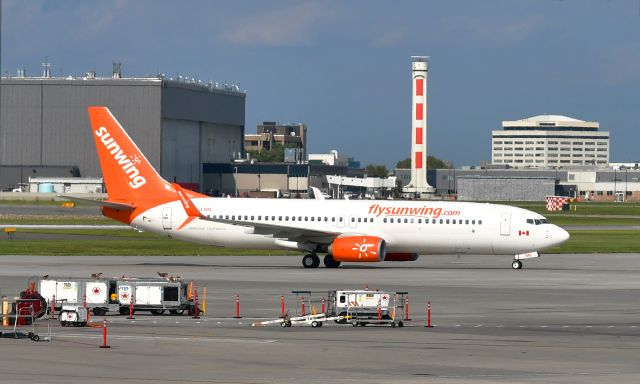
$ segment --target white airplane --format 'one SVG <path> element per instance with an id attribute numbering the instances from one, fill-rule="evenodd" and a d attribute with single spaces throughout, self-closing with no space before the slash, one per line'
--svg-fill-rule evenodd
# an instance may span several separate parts
<path id="1" fill-rule="evenodd" d="M 108 194 L 108 200 L 95 202 L 101 205 L 104 215 L 138 229 L 182 240 L 217 246 L 259 249 L 285 249 L 306 252 L 301 262 L 305 268 L 317 268 L 321 262 L 318 254 L 325 254 L 324 266 L 334 268 L 345 262 L 413 261 L 423 254 L 485 254 L 510 255 L 514 257 L 512 268 L 522 268 L 522 259 L 538 257 L 538 251 L 561 244 L 569 239 L 569 234 L 561 228 L 548 222 L 543 216 L 524 209 L 502 205 L 466 202 L 362 200 L 234 199 L 209 197 L 168 182 L 159 175 L 106 107 L 89 107 L 88 110 L 96 146 Z"/>

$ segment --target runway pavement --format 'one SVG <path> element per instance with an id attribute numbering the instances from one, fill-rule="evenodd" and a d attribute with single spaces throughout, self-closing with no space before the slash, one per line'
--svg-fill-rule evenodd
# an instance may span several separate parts
<path id="1" fill-rule="evenodd" d="M 27 378 L 32 382 L 70 383 L 101 382 L 147 383 L 152 382 L 272 383 L 329 382 L 380 383 L 470 383 L 574 383 L 637 383 L 640 379 L 640 300 L 640 254 L 552 255 L 525 261 L 524 270 L 511 270 L 509 258 L 494 256 L 429 256 L 412 263 L 390 263 L 350 265 L 336 270 L 304 270 L 298 257 L 0 257 L 0 292 L 11 297 L 24 287 L 30 275 L 73 276 L 83 277 L 99 271 L 107 275 L 154 276 L 158 270 L 197 281 L 208 288 L 207 317 L 197 320 L 184 316 L 154 316 L 138 313 L 135 320 L 109 315 L 111 350 L 99 350 L 100 330 L 96 328 L 55 328 L 53 342 L 0 339 L 0 382 L 12 383 Z M 360 288 L 365 287 L 410 292 L 410 325 L 404 328 L 376 327 L 357 328 L 330 323 L 319 329 L 308 327 L 250 327 L 251 322 L 278 316 L 280 295 L 285 295 L 288 309 L 295 310 L 291 290 L 321 290 Z M 424 328 L 426 300 L 431 300 L 433 328 Z M 233 319 L 235 295 L 240 294 L 243 319 Z"/>

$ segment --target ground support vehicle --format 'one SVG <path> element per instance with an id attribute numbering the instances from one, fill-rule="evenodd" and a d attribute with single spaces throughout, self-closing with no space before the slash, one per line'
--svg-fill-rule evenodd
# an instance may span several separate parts
<path id="1" fill-rule="evenodd" d="M 328 305 L 327 316 L 342 316 L 343 318 L 339 323 L 363 327 L 370 324 L 379 325 L 388 325 L 392 327 L 404 327 L 403 317 L 406 292 L 391 292 L 363 290 L 338 290 L 328 292 Z"/>
<path id="2" fill-rule="evenodd" d="M 88 310 L 84 306 L 70 305 L 63 305 L 59 315 L 59 320 L 62 327 L 68 326 L 83 327 L 87 325 L 88 317 Z"/>
<path id="3" fill-rule="evenodd" d="M 189 314 L 193 313 L 195 305 L 192 295 L 192 283 L 188 283 L 172 278 L 167 278 L 165 273 L 159 278 L 137 278 L 133 277 L 109 278 L 100 277 L 82 278 L 51 278 L 47 276 L 43 278 L 32 278 L 38 290 L 48 303 L 53 303 L 53 307 L 58 311 L 65 305 L 81 306 L 99 316 L 104 316 L 109 312 L 114 313 L 129 314 L 130 310 L 137 311 L 149 311 L 153 314 L 159 315 L 168 311 L 172 314 L 181 314 L 186 310 Z M 52 304 L 48 304 L 49 309 Z"/>

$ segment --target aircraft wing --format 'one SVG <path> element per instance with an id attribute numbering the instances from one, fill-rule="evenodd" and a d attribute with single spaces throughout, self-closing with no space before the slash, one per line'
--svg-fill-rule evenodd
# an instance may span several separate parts
<path id="1" fill-rule="evenodd" d="M 207 217 L 200 217 L 201 220 L 209 221 L 254 228 L 254 234 L 259 234 L 281 239 L 286 239 L 290 241 L 303 242 L 309 242 L 319 244 L 329 244 L 342 233 L 339 232 L 304 229 L 296 227 L 277 224 L 263 223 L 258 223 L 250 221 L 222 219 Z"/>
<path id="2" fill-rule="evenodd" d="M 79 197 L 68 195 L 57 195 L 57 197 L 75 201 L 97 205 L 114 209 L 119 210 L 131 210 L 135 209 L 135 205 L 126 203 L 115 202 L 106 200 L 100 200 L 87 198 Z"/>

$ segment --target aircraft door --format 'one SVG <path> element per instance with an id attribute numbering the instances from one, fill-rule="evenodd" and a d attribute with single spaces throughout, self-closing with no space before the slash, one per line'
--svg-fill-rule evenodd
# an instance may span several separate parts
<path id="1" fill-rule="evenodd" d="M 168 230 L 172 229 L 172 224 L 171 207 L 164 207 L 162 217 L 163 229 Z"/>
<path id="2" fill-rule="evenodd" d="M 500 234 L 503 236 L 509 236 L 510 234 L 511 218 L 511 213 L 502 213 L 501 215 L 500 230 Z"/>

